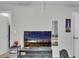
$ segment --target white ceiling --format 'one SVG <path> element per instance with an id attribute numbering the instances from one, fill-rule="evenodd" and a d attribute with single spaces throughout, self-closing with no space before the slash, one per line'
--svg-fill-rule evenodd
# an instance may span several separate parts
<path id="1" fill-rule="evenodd" d="M 0 4 L 6 4 L 19 5 L 26 5 L 24 6 L 31 5 L 39 5 L 43 4 L 50 5 L 62 5 L 72 7 L 79 7 L 79 1 L 12 1 L 14 2 L 10 1 L 12 2 L 8 1 L 9 2 L 3 1 L 5 2 L 1 1 L 0 0 Z"/>

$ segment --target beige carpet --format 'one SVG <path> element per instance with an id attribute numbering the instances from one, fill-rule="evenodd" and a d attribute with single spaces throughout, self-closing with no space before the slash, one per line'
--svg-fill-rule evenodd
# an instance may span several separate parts
<path id="1" fill-rule="evenodd" d="M 5 53 L 1 55 L 0 54 L 0 58 L 8 58 L 9 57 L 9 53 L 7 52 Z"/>

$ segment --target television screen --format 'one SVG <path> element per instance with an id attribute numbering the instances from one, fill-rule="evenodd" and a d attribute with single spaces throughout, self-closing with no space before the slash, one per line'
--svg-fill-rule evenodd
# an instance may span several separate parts
<path id="1" fill-rule="evenodd" d="M 24 31 L 24 47 L 47 47 L 51 46 L 51 31 Z"/>

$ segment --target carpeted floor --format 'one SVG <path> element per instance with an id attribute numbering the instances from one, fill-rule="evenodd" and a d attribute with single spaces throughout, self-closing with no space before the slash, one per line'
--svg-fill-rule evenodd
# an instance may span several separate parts
<path id="1" fill-rule="evenodd" d="M 1 55 L 0 54 L 0 58 L 9 58 L 9 53 L 7 52 Z"/>

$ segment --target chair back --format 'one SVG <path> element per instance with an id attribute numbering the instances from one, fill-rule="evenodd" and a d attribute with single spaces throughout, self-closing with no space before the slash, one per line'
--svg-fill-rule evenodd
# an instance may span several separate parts
<path id="1" fill-rule="evenodd" d="M 69 58 L 69 56 L 67 50 L 63 49 L 59 52 L 60 54 L 60 58 Z"/>

